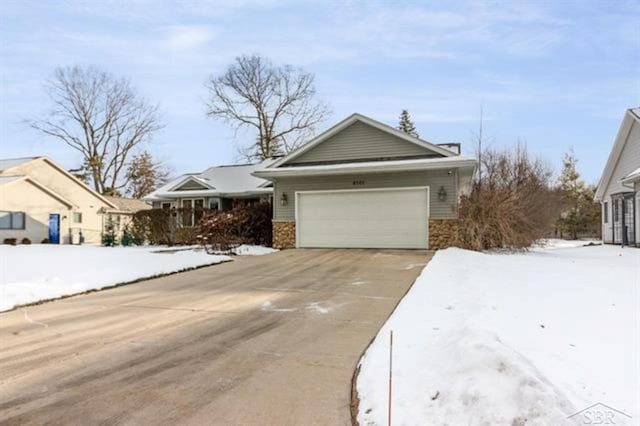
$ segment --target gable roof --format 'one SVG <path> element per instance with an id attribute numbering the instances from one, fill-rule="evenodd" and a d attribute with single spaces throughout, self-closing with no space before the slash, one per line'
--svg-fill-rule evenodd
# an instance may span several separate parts
<path id="1" fill-rule="evenodd" d="M 633 108 L 626 111 L 612 149 L 609 156 L 599 183 L 594 197 L 596 201 L 601 201 L 605 191 L 610 183 L 612 175 L 618 162 L 632 129 L 633 125 L 640 123 L 640 108 Z"/>
<path id="2" fill-rule="evenodd" d="M 0 176 L 0 186 L 19 180 L 23 179 L 26 176 L 22 175 L 14 175 L 12 176 Z"/>
<path id="3" fill-rule="evenodd" d="M 30 183 L 37 188 L 55 198 L 70 208 L 76 207 L 73 203 L 53 190 L 42 184 L 35 179 L 26 175 L 16 175 L 14 176 L 0 176 L 0 186 L 5 185 L 12 183 L 21 181 L 25 181 Z"/>
<path id="4" fill-rule="evenodd" d="M 194 182 L 200 185 L 204 189 L 215 189 L 215 187 L 209 184 L 206 179 L 194 174 L 188 174 L 182 176 L 176 180 L 174 180 L 175 184 L 168 190 L 175 191 L 189 182 Z"/>
<path id="5" fill-rule="evenodd" d="M 111 207 L 116 207 L 103 196 L 91 188 L 83 182 L 47 157 L 45 156 L 38 156 L 34 157 L 29 157 L 10 159 L 0 159 L 0 175 L 7 171 L 27 163 L 35 161 L 42 161 L 46 163 L 68 178 L 76 184 L 81 186 L 84 189 L 104 203 Z"/>
<path id="6" fill-rule="evenodd" d="M 117 207 L 113 212 L 130 213 L 134 213 L 141 210 L 147 210 L 152 208 L 150 205 L 143 201 L 138 199 L 120 197 L 110 196 L 106 196 L 104 197 Z"/>
<path id="7" fill-rule="evenodd" d="M 4 159 L 0 159 L 0 172 L 16 167 L 34 160 L 41 158 L 42 157 L 21 157 L 23 158 Z"/>
<path id="8" fill-rule="evenodd" d="M 268 183 L 263 179 L 253 176 L 252 173 L 265 168 L 274 162 L 272 158 L 256 164 L 232 165 L 215 166 L 207 169 L 200 173 L 194 174 L 184 174 L 162 186 L 143 199 L 149 201 L 188 196 L 216 196 L 269 193 L 272 192 L 272 188 L 265 188 L 263 184 Z M 204 184 L 209 188 L 200 190 L 188 190 L 176 191 L 176 189 L 185 183 L 190 180 L 194 180 L 199 183 Z"/>
<path id="9" fill-rule="evenodd" d="M 456 155 L 451 157 L 441 158 L 424 158 L 403 160 L 383 161 L 362 162 L 335 164 L 304 166 L 295 166 L 276 168 L 268 168 L 254 172 L 255 175 L 270 179 L 289 176 L 316 176 L 327 175 L 348 174 L 366 172 L 389 172 L 430 170 L 448 168 L 457 168 L 474 170 L 476 165 L 476 159 Z"/>
<path id="10" fill-rule="evenodd" d="M 454 156 L 458 154 L 447 149 L 413 136 L 380 122 L 365 116 L 358 113 L 354 113 L 314 138 L 307 143 L 283 157 L 274 162 L 269 168 L 277 168 L 290 162 L 355 123 L 360 122 L 387 133 L 398 138 L 416 145 L 427 150 L 431 151 L 446 157 Z"/>

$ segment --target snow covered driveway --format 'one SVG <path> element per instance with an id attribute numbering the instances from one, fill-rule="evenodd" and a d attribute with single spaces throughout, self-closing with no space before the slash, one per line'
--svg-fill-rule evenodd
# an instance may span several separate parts
<path id="1" fill-rule="evenodd" d="M 106 247 L 87 245 L 80 246 L 66 245 L 20 245 L 16 246 L 0 245 L 0 312 L 21 305 L 133 281 L 140 279 L 222 262 L 232 260 L 227 256 L 212 256 L 199 249 L 172 249 L 153 247 Z"/>
<path id="2" fill-rule="evenodd" d="M 438 252 L 380 332 L 362 360 L 357 386 L 360 402 L 358 417 L 361 425 L 387 425 L 387 389 L 389 354 L 389 331 L 394 330 L 393 425 L 534 425 L 597 424 L 597 415 L 612 416 L 616 424 L 640 424 L 640 250 L 610 246 L 544 249 L 524 254 L 484 254 L 455 249 Z M 618 411 L 599 405 L 586 412 L 571 416 L 599 402 Z"/>

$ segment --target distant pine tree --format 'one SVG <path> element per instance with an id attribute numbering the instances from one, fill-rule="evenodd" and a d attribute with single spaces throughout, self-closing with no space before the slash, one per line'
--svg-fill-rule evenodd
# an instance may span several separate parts
<path id="1" fill-rule="evenodd" d="M 126 174 L 128 181 L 127 195 L 133 198 L 141 198 L 150 193 L 168 181 L 169 172 L 161 162 L 155 160 L 149 152 L 145 151 L 134 156 L 128 166 Z"/>
<path id="2" fill-rule="evenodd" d="M 586 185 L 576 167 L 578 161 L 572 149 L 564 155 L 563 162 L 563 167 L 560 175 L 558 179 L 558 189 L 562 199 L 563 209 L 559 223 L 561 229 L 569 234 L 571 238 L 576 239 L 582 234 L 590 234 L 597 233 L 599 225 L 599 216 L 600 208 L 598 203 L 594 202 L 594 190 Z"/>
<path id="3" fill-rule="evenodd" d="M 415 137 L 420 137 L 416 129 L 414 124 L 411 119 L 408 110 L 403 109 L 400 115 L 398 129 L 406 133 Z"/>

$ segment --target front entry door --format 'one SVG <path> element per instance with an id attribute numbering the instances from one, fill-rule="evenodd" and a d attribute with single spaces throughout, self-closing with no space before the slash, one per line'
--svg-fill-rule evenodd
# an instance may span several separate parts
<path id="1" fill-rule="evenodd" d="M 52 244 L 60 244 L 60 214 L 49 214 L 49 242 Z"/>

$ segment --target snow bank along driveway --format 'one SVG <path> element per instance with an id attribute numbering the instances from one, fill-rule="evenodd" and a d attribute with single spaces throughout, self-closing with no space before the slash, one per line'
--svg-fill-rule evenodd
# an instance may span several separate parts
<path id="1" fill-rule="evenodd" d="M 437 253 L 387 322 L 363 357 L 357 385 L 360 401 L 358 418 L 361 425 L 386 425 L 389 351 L 389 331 L 394 330 L 393 425 L 542 425 L 595 424 L 594 412 L 568 417 L 598 402 L 625 413 L 613 412 L 615 424 L 640 424 L 640 250 L 610 246 L 592 247 L 548 249 L 524 254 L 483 254 L 456 249 L 448 249 Z M 595 410 L 609 410 L 597 405 Z"/>
<path id="2" fill-rule="evenodd" d="M 161 250 L 157 247 L 112 247 L 59 245 L 24 245 L 14 246 L 0 245 L 0 312 L 20 305 L 82 292 L 154 276 L 232 260 L 226 256 L 210 256 L 203 250 L 190 249 L 186 250 Z"/>

